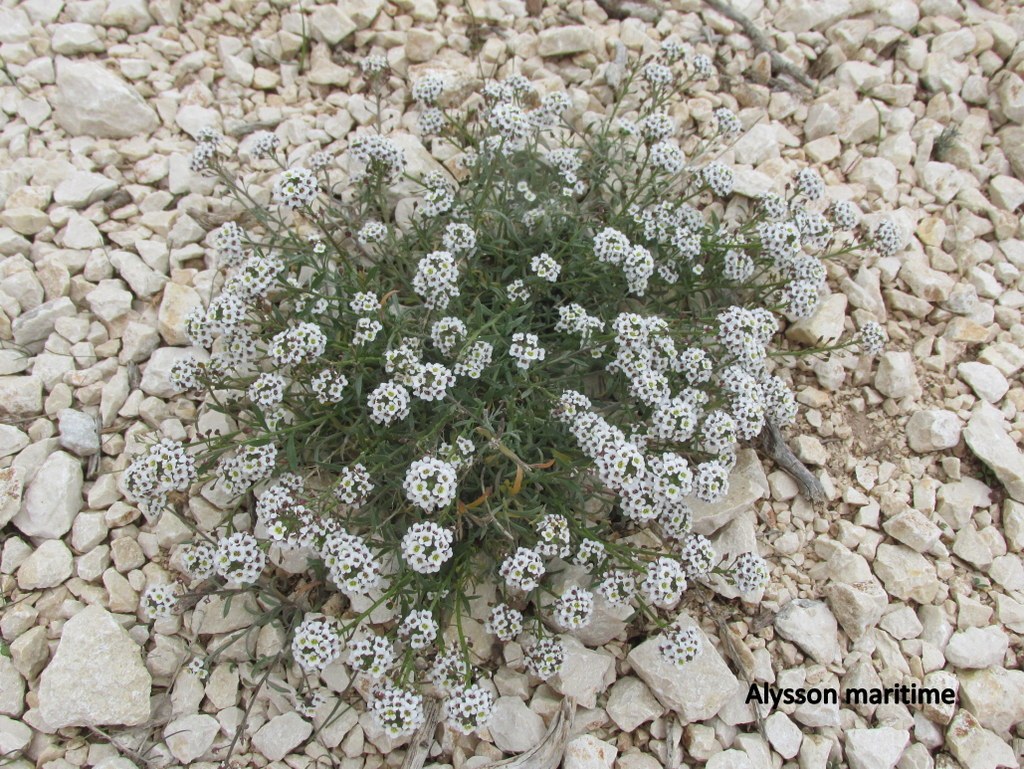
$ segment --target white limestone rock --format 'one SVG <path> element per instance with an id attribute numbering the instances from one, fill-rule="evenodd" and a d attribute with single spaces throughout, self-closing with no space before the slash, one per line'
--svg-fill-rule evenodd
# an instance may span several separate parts
<path id="1" fill-rule="evenodd" d="M 24 471 L 21 467 L 12 466 L 7 468 L 0 469 L 0 529 L 7 525 L 21 509 L 24 483 Z"/>
<path id="2" fill-rule="evenodd" d="M 612 721 L 624 732 L 633 732 L 637 727 L 662 715 L 664 708 L 642 681 L 632 676 L 619 678 L 612 687 L 608 697 L 605 709 Z"/>
<path id="3" fill-rule="evenodd" d="M 992 469 L 1011 497 L 1019 502 L 1024 500 L 1024 456 L 1014 440 L 1009 436 L 1004 418 L 996 408 L 987 403 L 981 403 L 972 414 L 963 433 L 965 441 L 976 456 Z"/>
<path id="4" fill-rule="evenodd" d="M 996 769 L 1003 767 L 1014 769 L 1019 765 L 1013 749 L 997 735 L 986 729 L 966 710 L 961 709 L 952 720 L 946 732 L 946 744 L 950 752 L 961 764 L 966 769 Z"/>
<path id="5" fill-rule="evenodd" d="M 312 725 L 296 712 L 292 711 L 275 717 L 262 726 L 252 739 L 253 747 L 265 756 L 269 761 L 280 761 L 308 738 L 312 732 Z"/>
<path id="6" fill-rule="evenodd" d="M 588 734 L 585 734 L 572 739 L 567 743 L 563 757 L 562 764 L 563 769 L 612 769 L 618 752 L 617 748 L 613 744 L 598 739 Z"/>
<path id="7" fill-rule="evenodd" d="M 117 725 L 138 726 L 150 718 L 151 677 L 142 660 L 139 647 L 109 612 L 93 604 L 75 615 L 64 624 L 56 654 L 41 675 L 39 693 L 39 709 L 42 717 L 51 727 Z"/>
<path id="8" fill-rule="evenodd" d="M 21 565 L 17 572 L 18 586 L 23 590 L 36 590 L 58 586 L 72 575 L 73 560 L 71 552 L 60 539 L 51 539 L 43 542 Z"/>
<path id="9" fill-rule="evenodd" d="M 985 628 L 973 627 L 954 633 L 945 649 L 945 658 L 958 668 L 978 669 L 1001 665 L 1010 640 L 999 626 L 990 626 Z"/>
<path id="10" fill-rule="evenodd" d="M 158 329 L 165 342 L 169 345 L 190 345 L 191 341 L 185 331 L 185 322 L 190 312 L 202 305 L 202 300 L 198 292 L 190 286 L 170 282 L 165 285 L 158 315 Z"/>
<path id="11" fill-rule="evenodd" d="M 204 714 L 194 714 L 175 719 L 166 725 L 163 733 L 165 741 L 172 755 L 179 761 L 187 765 L 204 755 L 212 745 L 215 738 L 220 729 L 219 723 L 214 717 Z"/>
<path id="12" fill-rule="evenodd" d="M 1009 383 L 1004 375 L 994 366 L 979 362 L 966 362 L 958 365 L 957 369 L 958 377 L 969 385 L 978 397 L 990 403 L 995 404 L 1002 400 L 1009 388 Z"/>
<path id="13" fill-rule="evenodd" d="M 594 30 L 582 25 L 571 25 L 569 26 L 558 26 L 549 28 L 540 33 L 538 40 L 538 54 L 544 58 L 551 58 L 592 51 L 596 41 Z"/>
<path id="14" fill-rule="evenodd" d="M 881 580 L 889 594 L 901 600 L 913 600 L 926 604 L 931 603 L 938 592 L 939 585 L 934 565 L 922 555 L 902 545 L 881 544 L 877 549 L 874 564 L 874 572 Z"/>
<path id="15" fill-rule="evenodd" d="M 909 352 L 901 351 L 887 351 L 880 356 L 874 382 L 875 388 L 884 396 L 896 399 L 919 395 L 921 391 L 916 374 L 913 359 Z"/>
<path id="16" fill-rule="evenodd" d="M 960 704 L 975 716 L 982 726 L 995 732 L 1004 738 L 1009 738 L 1012 727 L 1024 720 L 1024 670 L 1009 670 L 997 665 L 993 667 L 983 669 L 958 671 L 957 676 L 960 683 Z"/>
<path id="17" fill-rule="evenodd" d="M 58 125 L 72 136 L 90 135 L 100 138 L 130 138 L 146 135 L 155 130 L 159 122 L 156 114 L 133 87 L 98 63 L 58 57 L 56 63 L 56 80 L 58 92 L 53 99 L 55 110 L 54 118 Z"/>
<path id="18" fill-rule="evenodd" d="M 513 754 L 521 753 L 539 744 L 545 732 L 545 725 L 541 716 L 529 709 L 519 697 L 503 696 L 496 699 L 492 716 L 488 726 L 491 737 L 496 747 L 504 753 Z"/>
<path id="19" fill-rule="evenodd" d="M 94 417 L 76 409 L 62 409 L 58 414 L 60 441 L 62 447 L 81 457 L 90 456 L 99 452 L 100 448 L 100 438 L 98 426 Z"/>
<path id="20" fill-rule="evenodd" d="M 595 708 L 598 696 L 615 681 L 615 659 L 606 652 L 589 649 L 571 635 L 560 636 L 566 651 L 564 664 L 560 673 L 550 681 L 551 687 L 562 695 L 576 699 L 581 708 Z"/>
<path id="21" fill-rule="evenodd" d="M 918 453 L 926 453 L 945 450 L 956 446 L 960 440 L 962 428 L 959 418 L 953 412 L 942 409 L 928 409 L 915 412 L 908 421 L 906 428 L 908 444 L 912 450 Z"/>
<path id="22" fill-rule="evenodd" d="M 845 753 L 851 769 L 894 769 L 909 741 L 909 732 L 891 727 L 880 727 L 873 729 L 850 729 L 845 732 Z"/>
<path id="23" fill-rule="evenodd" d="M 22 509 L 13 517 L 13 524 L 27 536 L 51 539 L 59 539 L 71 529 L 76 515 L 82 508 L 83 473 L 81 463 L 66 452 L 58 451 L 49 455 L 36 472 L 25 492 Z"/>
<path id="24" fill-rule="evenodd" d="M 708 638 L 689 615 L 681 612 L 676 623 L 681 628 L 696 628 L 703 643 L 701 654 L 691 662 L 679 667 L 663 657 L 658 648 L 660 638 L 651 638 L 631 651 L 628 656 L 629 663 L 659 701 L 676 712 L 682 724 L 706 720 L 716 715 L 736 689 L 737 679 Z"/>
<path id="25" fill-rule="evenodd" d="M 838 641 L 838 627 L 836 619 L 824 602 L 805 599 L 795 599 L 784 606 L 775 618 L 775 629 L 786 639 L 794 643 L 817 662 L 826 665 L 839 660 L 841 652 Z"/>

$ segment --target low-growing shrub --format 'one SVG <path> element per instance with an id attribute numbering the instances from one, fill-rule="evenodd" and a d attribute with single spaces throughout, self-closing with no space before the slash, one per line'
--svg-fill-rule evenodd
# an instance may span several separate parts
<path id="1" fill-rule="evenodd" d="M 124 486 L 150 517 L 198 492 L 227 512 L 220 527 L 205 531 L 179 554 L 190 592 L 254 593 L 270 619 L 288 628 L 290 654 L 316 707 L 317 674 L 338 659 L 352 669 L 376 721 L 393 737 L 409 734 L 422 722 L 424 692 L 444 697 L 450 726 L 467 734 L 487 722 L 492 702 L 486 650 L 470 648 L 463 626 L 485 585 L 498 583 L 485 630 L 500 641 L 522 643 L 528 672 L 544 680 L 558 673 L 565 653 L 559 634 L 580 631 L 600 611 L 635 615 L 660 636 L 663 655 L 683 666 L 700 653 L 700 635 L 673 624 L 671 613 L 688 586 L 718 575 L 744 595 L 756 596 L 770 578 L 766 562 L 754 551 L 723 562 L 706 537 L 691 531 L 691 500 L 713 503 L 725 496 L 739 447 L 766 427 L 792 423 L 798 407 L 775 362 L 789 352 L 773 346 L 781 323 L 813 315 L 826 280 L 825 259 L 857 249 L 858 209 L 849 203 L 824 203 L 824 182 L 812 169 L 801 170 L 783 196 L 765 195 L 753 205 L 728 206 L 734 173 L 713 158 L 741 134 L 739 119 L 722 107 L 699 133 L 681 138 L 672 111 L 692 83 L 712 76 L 711 62 L 667 43 L 658 55 L 628 65 L 606 118 L 586 123 L 565 93 L 538 94 L 522 75 L 491 82 L 460 106 L 447 106 L 444 79 L 427 75 L 410 86 L 422 134 L 443 145 L 450 164 L 414 177 L 395 138 L 370 129 L 349 141 L 344 165 L 321 151 L 287 167 L 272 133 L 247 141 L 254 168 L 239 182 L 220 135 L 204 130 L 192 159 L 195 170 L 212 173 L 243 206 L 254 226 L 223 225 L 216 236 L 216 266 L 224 281 L 211 303 L 188 318 L 187 331 L 199 351 L 171 373 L 177 389 L 195 396 L 219 434 L 197 433 L 188 446 L 166 439 L 146 449 L 124 473 Z M 181 589 L 159 584 L 146 593 L 145 608 L 154 618 L 174 610 Z M 368 90 L 381 91 L 389 75 L 384 61 L 370 57 L 362 66 Z M 867 240 L 884 254 L 899 248 L 898 230 L 885 223 Z M 555 592 L 551 578 L 572 562 L 590 574 Z M 871 352 L 884 342 L 880 326 L 868 324 L 858 340 Z"/>

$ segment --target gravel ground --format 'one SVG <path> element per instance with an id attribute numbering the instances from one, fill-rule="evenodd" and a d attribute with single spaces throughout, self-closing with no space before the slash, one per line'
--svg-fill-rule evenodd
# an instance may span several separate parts
<path id="1" fill-rule="evenodd" d="M 566 769 L 651 769 L 677 762 L 721 769 L 1015 768 L 1024 758 L 1024 456 L 1019 447 L 1024 426 L 1024 226 L 1024 12 L 1007 0 L 736 0 L 779 53 L 816 79 L 816 93 L 772 77 L 771 62 L 734 23 L 695 0 L 675 0 L 656 23 L 612 19 L 594 2 L 347 0 L 334 4 L 173 0 L 7 0 L 0 9 L 0 53 L 10 76 L 0 92 L 0 516 L 3 655 L 0 659 L 0 750 L 19 768 L 212 766 L 224 757 L 247 708 L 249 720 L 231 761 L 238 766 L 338 764 L 345 769 L 399 766 L 406 755 L 364 716 L 352 712 L 325 727 L 296 713 L 285 670 L 256 695 L 252 660 L 283 643 L 271 627 L 232 646 L 204 682 L 185 667 L 192 658 L 251 621 L 243 606 L 204 601 L 182 616 L 147 624 L 136 610 L 145 585 L 166 580 L 170 555 L 190 532 L 170 514 L 151 526 L 122 495 L 117 478 L 145 436 L 186 437 L 198 404 L 172 393 L 166 374 L 187 343 L 182 324 L 188 310 L 211 296 L 207 235 L 227 206 L 187 165 L 197 130 L 212 125 L 239 139 L 257 128 L 274 130 L 291 159 L 325 148 L 343 152 L 350 130 L 371 120 L 356 64 L 367 53 L 385 54 L 398 78 L 438 70 L 467 82 L 481 65 L 523 74 L 546 88 L 568 88 L 580 113 L 604 109 L 605 75 L 618 41 L 632 52 L 652 51 L 670 34 L 713 57 L 721 75 L 676 117 L 693 125 L 721 104 L 736 110 L 749 131 L 722 159 L 734 166 L 740 194 L 767 192 L 807 162 L 824 176 L 830 198 L 856 201 L 870 222 L 894 216 L 909 245 L 894 258 L 842 258 L 828 266 L 832 294 L 813 319 L 786 332 L 796 342 L 835 337 L 868 319 L 883 322 L 892 342 L 877 363 L 847 352 L 794 364 L 791 374 L 803 410 L 793 450 L 822 480 L 831 502 L 817 513 L 785 473 L 746 455 L 727 501 L 706 520 L 719 552 L 760 548 L 774 571 L 760 604 L 696 603 L 689 609 L 709 641 L 707 654 L 683 670 L 664 667 L 649 642 L 621 640 L 623 626 L 598 627 L 611 640 L 595 650 L 573 644 L 564 674 L 536 688 L 514 659 L 495 676 L 499 710 L 489 731 L 469 739 L 444 731 L 427 761 L 473 769 L 537 744 L 565 694 L 579 702 Z M 957 690 L 956 704 L 746 704 L 749 683 L 796 690 L 923 685 Z M 399 91 L 388 114 L 405 131 L 416 122 Z M 409 146 L 425 163 L 431 152 L 413 139 Z M 324 681 L 335 692 L 345 684 L 339 671 Z"/>

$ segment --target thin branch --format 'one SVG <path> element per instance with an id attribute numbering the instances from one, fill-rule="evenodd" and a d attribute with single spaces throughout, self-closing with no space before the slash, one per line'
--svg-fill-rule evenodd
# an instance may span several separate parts
<path id="1" fill-rule="evenodd" d="M 823 507 L 827 499 L 823 485 L 794 454 L 789 448 L 778 426 L 768 421 L 760 436 L 760 440 L 763 450 L 784 470 L 794 478 L 798 485 L 803 496 L 818 509 Z"/>
<path id="2" fill-rule="evenodd" d="M 753 21 L 723 0 L 703 0 L 707 5 L 717 12 L 738 24 L 746 35 L 758 50 L 769 54 L 773 71 L 786 75 L 809 90 L 813 91 L 817 88 L 813 80 L 799 68 L 779 55 Z"/>

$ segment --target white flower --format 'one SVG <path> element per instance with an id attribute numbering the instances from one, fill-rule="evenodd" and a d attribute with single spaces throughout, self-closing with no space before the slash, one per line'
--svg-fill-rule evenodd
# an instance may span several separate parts
<path id="1" fill-rule="evenodd" d="M 155 516 L 166 504 L 168 494 L 175 491 L 185 491 L 197 477 L 194 459 L 179 442 L 164 438 L 132 462 L 124 473 L 124 485 L 129 494 L 134 497 L 143 513 L 149 516 Z"/>
<path id="2" fill-rule="evenodd" d="M 407 614 L 398 630 L 399 636 L 407 640 L 412 649 L 424 649 L 436 639 L 439 628 L 430 611 L 426 610 L 414 610 Z"/>
<path id="3" fill-rule="evenodd" d="M 540 580 L 546 571 L 539 554 L 531 550 L 520 547 L 515 553 L 506 557 L 501 566 L 500 573 L 509 587 L 525 592 L 529 592 L 537 588 Z"/>
<path id="4" fill-rule="evenodd" d="M 455 498 L 457 490 L 456 466 L 430 456 L 413 462 L 406 474 L 403 485 L 407 498 L 411 503 L 429 513 L 447 507 Z"/>
<path id="5" fill-rule="evenodd" d="M 371 677 L 376 679 L 382 677 L 392 665 L 394 661 L 394 651 L 390 643 L 386 638 L 379 636 L 373 636 L 349 643 L 349 651 L 348 662 L 353 669 L 367 674 Z"/>
<path id="6" fill-rule="evenodd" d="M 568 630 L 576 630 L 586 627 L 591 621 L 594 607 L 593 594 L 586 589 L 576 586 L 569 586 L 554 603 L 555 619 L 560 626 Z"/>
<path id="7" fill-rule="evenodd" d="M 410 412 L 410 396 L 405 387 L 392 381 L 382 383 L 368 395 L 367 404 L 370 410 L 370 418 L 378 424 L 387 426 L 406 418 Z"/>
<path id="8" fill-rule="evenodd" d="M 397 738 L 414 733 L 424 720 L 422 697 L 414 692 L 388 684 L 376 688 L 371 692 L 369 705 L 372 716 L 390 738 Z"/>
<path id="9" fill-rule="evenodd" d="M 261 550 L 258 542 L 253 535 L 243 532 L 237 532 L 218 541 L 215 557 L 215 564 L 217 573 L 231 582 L 241 585 L 250 584 L 256 581 L 262 573 L 267 561 L 266 553 Z"/>
<path id="10" fill-rule="evenodd" d="M 316 197 L 318 185 L 314 172 L 301 167 L 284 171 L 276 180 L 273 189 L 273 199 L 276 204 L 292 209 L 297 209 L 311 204 Z"/>
<path id="11" fill-rule="evenodd" d="M 150 585 L 143 594 L 140 605 L 147 619 L 154 620 L 172 616 L 177 605 L 180 589 L 178 584 L 170 584 Z"/>
<path id="12" fill-rule="evenodd" d="M 661 557 L 649 563 L 646 572 L 641 588 L 648 602 L 657 607 L 670 608 L 678 602 L 687 587 L 685 570 L 680 562 L 674 559 L 666 557 Z"/>
<path id="13" fill-rule="evenodd" d="M 505 604 L 499 604 L 492 609 L 489 619 L 485 624 L 485 630 L 497 636 L 501 641 L 508 642 L 514 640 L 523 630 L 523 616 L 521 612 Z"/>
<path id="14" fill-rule="evenodd" d="M 328 618 L 308 617 L 296 628 L 292 643 L 292 656 L 306 672 L 320 672 L 341 655 L 341 640 L 335 621 Z"/>
<path id="15" fill-rule="evenodd" d="M 887 341 L 887 337 L 883 328 L 879 323 L 872 321 L 868 321 L 862 325 L 857 336 L 857 342 L 866 355 L 874 356 L 880 354 L 885 347 Z"/>
<path id="16" fill-rule="evenodd" d="M 533 257 L 531 261 L 531 269 L 536 275 L 542 279 L 552 283 L 556 282 L 561 271 L 561 266 L 552 258 L 547 253 L 543 253 L 538 256 Z"/>
<path id="17" fill-rule="evenodd" d="M 491 717 L 494 705 L 492 694 L 477 685 L 470 685 L 453 691 L 445 705 L 446 714 L 449 723 L 455 730 L 467 735 L 487 725 Z"/>
<path id="18" fill-rule="evenodd" d="M 739 554 L 733 566 L 733 576 L 737 589 L 742 593 L 754 593 L 767 585 L 770 579 L 770 575 L 767 562 L 758 554 L 754 552 Z"/>
<path id="19" fill-rule="evenodd" d="M 283 366 L 314 361 L 324 353 L 327 341 L 326 336 L 318 326 L 311 323 L 303 322 L 277 334 L 271 341 L 268 353 L 279 366 Z"/>
<path id="20" fill-rule="evenodd" d="M 703 648 L 703 642 L 698 631 L 694 628 L 681 629 L 677 627 L 666 632 L 659 642 L 658 647 L 659 651 L 667 660 L 680 667 L 684 666 L 687 662 L 691 662 L 699 656 Z"/>
<path id="21" fill-rule="evenodd" d="M 535 644 L 526 650 L 525 655 L 526 666 L 531 673 L 541 679 L 547 680 L 558 674 L 564 665 L 565 655 L 565 646 L 559 638 L 541 638 Z"/>
<path id="22" fill-rule="evenodd" d="M 414 523 L 407 531 L 402 541 L 402 556 L 411 569 L 422 574 L 430 574 L 438 572 L 453 555 L 452 543 L 454 538 L 452 532 L 431 521 Z"/>
<path id="23" fill-rule="evenodd" d="M 513 343 L 510 347 L 509 353 L 516 361 L 517 367 L 524 370 L 528 369 L 534 362 L 543 361 L 547 355 L 544 348 L 540 347 L 538 337 L 533 334 L 515 333 L 512 337 Z"/>

